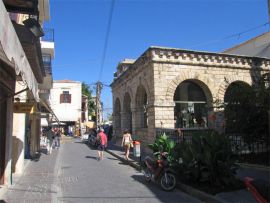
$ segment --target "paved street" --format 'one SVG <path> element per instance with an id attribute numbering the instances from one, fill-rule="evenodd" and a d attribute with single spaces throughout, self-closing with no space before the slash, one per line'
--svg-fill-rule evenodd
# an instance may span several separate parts
<path id="1" fill-rule="evenodd" d="M 200 201 L 178 190 L 171 192 L 165 192 L 160 189 L 158 185 L 151 183 L 145 183 L 142 174 L 131 167 L 123 163 L 108 153 L 105 153 L 105 159 L 101 161 L 96 161 L 97 151 L 88 147 L 87 145 L 81 143 L 80 139 L 72 139 L 63 143 L 60 150 L 54 150 L 52 155 L 41 154 L 40 160 L 36 162 L 32 161 L 28 164 L 25 174 L 17 181 L 15 185 L 9 188 L 4 198 L 7 203 L 34 202 L 71 202 L 69 203 L 79 202 L 145 202 L 149 203 L 154 202 L 192 202 L 196 203 Z"/>
<path id="2" fill-rule="evenodd" d="M 199 202 L 199 201 L 177 190 L 170 193 L 162 191 L 158 186 L 152 183 L 148 184 L 145 183 L 142 174 L 137 171 L 128 165 L 124 164 L 114 157 L 106 153 L 104 161 L 96 161 L 97 151 L 92 149 L 78 140 L 73 143 L 68 143 L 64 145 L 60 153 L 61 158 L 58 182 L 60 186 L 58 195 L 57 196 L 59 201 L 66 202 L 145 202 Z"/>

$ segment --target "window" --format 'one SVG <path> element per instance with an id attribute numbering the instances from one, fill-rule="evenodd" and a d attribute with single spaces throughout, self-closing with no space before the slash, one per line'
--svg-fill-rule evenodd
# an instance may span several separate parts
<path id="1" fill-rule="evenodd" d="M 178 128 L 186 128 L 207 127 L 207 116 L 206 101 L 206 97 L 201 87 L 193 82 L 191 81 L 183 81 L 177 88 L 174 95 L 175 109 L 175 127 Z"/>
<path id="2" fill-rule="evenodd" d="M 61 93 L 60 96 L 60 103 L 71 103 L 71 94 L 69 94 L 69 91 L 63 91 L 62 95 Z"/>

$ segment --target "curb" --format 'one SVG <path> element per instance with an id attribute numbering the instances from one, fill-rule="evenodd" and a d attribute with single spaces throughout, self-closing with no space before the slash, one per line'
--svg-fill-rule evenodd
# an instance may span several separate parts
<path id="1" fill-rule="evenodd" d="M 222 203 L 222 201 L 221 201 L 214 196 L 201 191 L 196 189 L 192 187 L 178 182 L 177 184 L 177 188 L 181 190 L 187 194 L 196 198 L 204 202 L 209 203 Z M 115 153 L 107 149 L 105 151 L 114 156 L 123 162 L 131 166 L 140 171 L 141 169 L 140 165 L 137 165 L 139 164 L 127 160 Z"/>
<path id="2" fill-rule="evenodd" d="M 106 149 L 106 153 L 107 152 L 112 155 L 114 156 L 123 162 L 131 166 L 140 171 L 141 169 L 140 165 L 137 164 L 133 162 L 129 161 L 115 153 L 110 151 L 111 150 Z"/>
<path id="3" fill-rule="evenodd" d="M 240 163 L 236 163 L 239 164 L 240 167 L 244 168 L 248 168 L 260 170 L 270 171 L 270 167 L 268 166 L 262 165 L 252 164 Z"/>
<path id="4" fill-rule="evenodd" d="M 192 187 L 178 182 L 177 184 L 177 188 L 178 188 L 184 192 L 204 202 L 209 203 L 222 203 L 222 201 L 221 201 L 214 196 L 212 195 L 210 195 L 202 191 L 196 189 Z"/>

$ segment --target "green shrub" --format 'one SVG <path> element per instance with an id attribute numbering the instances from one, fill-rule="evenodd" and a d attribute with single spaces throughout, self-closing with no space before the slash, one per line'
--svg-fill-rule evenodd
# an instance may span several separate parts
<path id="1" fill-rule="evenodd" d="M 148 145 L 150 149 L 152 149 L 154 156 L 158 159 L 160 159 L 160 154 L 163 152 L 167 152 L 168 154 L 167 159 L 171 165 L 175 161 L 174 150 L 175 146 L 175 142 L 169 139 L 169 138 L 165 133 L 158 138 L 157 138 L 153 144 L 150 144 Z"/>
<path id="2" fill-rule="evenodd" d="M 203 132 L 205 133 L 198 136 L 192 136 L 192 143 L 187 143 L 183 142 L 175 148 L 176 153 L 174 154 L 176 155 L 175 159 L 180 159 L 179 170 L 180 174 L 185 177 L 185 178 L 194 182 L 208 182 L 212 186 L 225 186 L 229 185 L 234 184 L 235 180 L 235 175 L 237 168 L 236 162 L 238 157 L 232 152 L 229 140 L 223 135 L 219 134 L 216 132 Z"/>

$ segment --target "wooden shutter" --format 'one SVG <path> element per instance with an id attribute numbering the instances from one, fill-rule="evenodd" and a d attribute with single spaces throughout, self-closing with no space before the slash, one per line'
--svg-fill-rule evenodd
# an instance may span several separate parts
<path id="1" fill-rule="evenodd" d="M 69 104 L 70 102 L 71 104 L 71 94 L 68 94 L 67 96 L 68 100 L 67 98 Z"/>
<path id="2" fill-rule="evenodd" d="M 60 94 L 60 103 L 63 103 L 64 101 L 64 94 Z"/>

